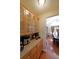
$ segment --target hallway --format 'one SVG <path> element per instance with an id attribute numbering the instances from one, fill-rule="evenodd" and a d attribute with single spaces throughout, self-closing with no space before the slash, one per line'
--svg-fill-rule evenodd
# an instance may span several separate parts
<path id="1" fill-rule="evenodd" d="M 42 52 L 41 57 L 40 55 L 40 59 L 59 59 L 59 47 L 55 44 L 54 43 L 52 39 L 50 38 L 48 38 L 46 42 L 46 52 Z"/>

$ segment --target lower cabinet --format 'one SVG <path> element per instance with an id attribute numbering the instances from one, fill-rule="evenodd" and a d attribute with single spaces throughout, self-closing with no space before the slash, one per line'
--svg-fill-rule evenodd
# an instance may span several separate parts
<path id="1" fill-rule="evenodd" d="M 41 53 L 43 48 L 43 41 L 41 40 L 36 46 L 31 49 L 31 51 L 30 51 L 21 58 L 23 59 L 39 59 Z"/>

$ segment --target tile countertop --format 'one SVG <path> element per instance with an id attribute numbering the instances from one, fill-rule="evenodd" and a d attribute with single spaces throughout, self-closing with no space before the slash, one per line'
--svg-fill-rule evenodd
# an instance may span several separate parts
<path id="1" fill-rule="evenodd" d="M 41 38 L 37 40 L 35 39 L 31 40 L 30 43 L 25 46 L 24 47 L 23 51 L 20 52 L 20 56 L 21 58 L 27 53 L 34 47 L 37 45 L 40 40 L 43 40 Z"/>

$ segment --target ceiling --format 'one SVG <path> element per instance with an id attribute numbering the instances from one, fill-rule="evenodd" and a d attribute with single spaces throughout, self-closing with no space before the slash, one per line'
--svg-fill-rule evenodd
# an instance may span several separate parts
<path id="1" fill-rule="evenodd" d="M 58 15 L 59 13 L 59 0 L 46 0 L 46 1 L 43 7 L 40 7 L 38 3 L 38 0 L 22 0 L 20 1 L 23 6 L 31 12 L 38 16 L 38 17 L 43 16 L 45 17 Z"/>

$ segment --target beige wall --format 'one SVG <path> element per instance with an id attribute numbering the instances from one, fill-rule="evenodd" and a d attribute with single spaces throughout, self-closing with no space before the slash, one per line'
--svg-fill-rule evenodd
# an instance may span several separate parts
<path id="1" fill-rule="evenodd" d="M 39 29 L 40 35 L 43 40 L 43 50 L 45 48 L 46 36 L 46 22 L 45 18 L 41 17 L 39 21 Z"/>

